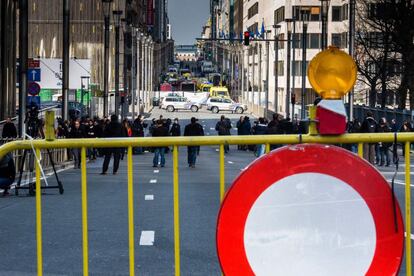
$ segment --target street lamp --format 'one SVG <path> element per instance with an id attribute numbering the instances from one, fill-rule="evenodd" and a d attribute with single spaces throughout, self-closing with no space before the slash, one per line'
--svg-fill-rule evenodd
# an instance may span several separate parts
<path id="1" fill-rule="evenodd" d="M 278 80 L 279 74 L 278 70 L 279 62 L 279 38 L 281 26 L 279 25 L 274 25 L 273 28 L 274 28 L 275 52 L 275 77 L 275 87 L 274 106 L 274 110 L 276 114 L 278 111 Z"/>
<path id="2" fill-rule="evenodd" d="M 301 119 L 303 120 L 305 117 L 305 102 L 306 82 L 306 63 L 307 45 L 306 36 L 307 38 L 308 18 L 309 10 L 305 9 L 303 9 L 302 11 L 301 9 L 302 29 L 302 78 L 301 109 Z"/>
<path id="3" fill-rule="evenodd" d="M 291 40 L 292 33 L 291 35 L 292 29 L 292 24 L 293 20 L 291 19 L 285 19 L 287 31 L 287 64 L 286 89 L 286 103 L 285 107 L 286 111 L 286 118 L 290 118 L 290 112 L 289 108 L 290 96 L 291 92 L 290 90 L 290 86 L 291 62 L 291 46 L 292 38 Z"/>
<path id="4" fill-rule="evenodd" d="M 108 114 L 108 93 L 109 95 L 108 86 L 108 76 L 109 70 L 108 66 L 109 60 L 109 33 L 110 17 L 110 13 L 112 0 L 102 0 L 104 17 L 104 71 L 104 102 L 103 113 L 104 117 L 109 115 Z"/>
<path id="5" fill-rule="evenodd" d="M 118 118 L 119 114 L 120 99 L 119 90 L 119 44 L 120 36 L 119 31 L 122 13 L 124 13 L 120 10 L 114 10 L 113 13 L 114 22 L 115 26 L 115 114 Z M 125 88 L 125 83 L 124 86 Z"/>
<path id="6" fill-rule="evenodd" d="M 326 49 L 327 47 L 328 42 L 327 31 L 328 11 L 329 9 L 330 1 L 331 0 L 320 0 L 321 4 L 321 11 L 322 29 L 322 50 Z"/>

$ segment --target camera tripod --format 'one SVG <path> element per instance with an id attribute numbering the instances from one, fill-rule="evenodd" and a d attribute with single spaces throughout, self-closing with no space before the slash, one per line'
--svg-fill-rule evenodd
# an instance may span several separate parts
<path id="1" fill-rule="evenodd" d="M 19 178 L 15 188 L 15 194 L 18 195 L 21 189 L 25 190 L 29 190 L 29 196 L 35 196 L 36 182 L 31 181 L 34 167 L 34 162 L 36 162 L 34 153 L 29 150 L 25 149 L 23 153 L 19 170 Z M 44 138 L 43 129 L 39 125 L 39 119 L 37 118 L 37 114 L 33 114 L 32 115 L 30 111 L 28 118 L 28 123 L 27 121 L 29 135 L 33 138 Z M 41 186 L 40 189 L 59 189 L 59 193 L 63 195 L 64 189 L 62 183 L 59 178 L 55 168 L 55 164 L 53 160 L 52 155 L 49 149 L 47 149 L 47 153 L 49 157 L 53 170 L 57 182 L 57 186 Z M 25 161 L 27 156 L 29 157 L 29 182 L 28 186 L 21 186 L 21 180 L 22 180 Z"/>

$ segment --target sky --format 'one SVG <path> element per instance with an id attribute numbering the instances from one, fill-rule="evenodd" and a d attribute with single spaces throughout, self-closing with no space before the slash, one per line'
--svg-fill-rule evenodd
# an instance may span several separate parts
<path id="1" fill-rule="evenodd" d="M 209 4 L 210 0 L 168 0 L 169 8 L 168 12 L 171 25 L 172 29 L 172 34 L 176 45 L 190 45 L 195 43 L 195 38 L 201 36 L 202 27 L 207 21 L 209 14 Z"/>

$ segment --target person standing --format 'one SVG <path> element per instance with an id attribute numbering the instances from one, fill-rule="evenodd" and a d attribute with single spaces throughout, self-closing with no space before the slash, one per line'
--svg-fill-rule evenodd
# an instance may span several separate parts
<path id="1" fill-rule="evenodd" d="M 12 122 L 10 117 L 8 117 L 3 127 L 2 136 L 3 139 L 12 139 L 17 137 L 17 131 L 16 127 L 13 122 Z"/>
<path id="2" fill-rule="evenodd" d="M 105 149 L 104 154 L 105 156 L 101 175 L 105 175 L 108 169 L 110 161 L 112 154 L 114 157 L 113 170 L 113 174 L 116 175 L 119 167 L 121 153 L 122 149 L 118 148 L 107 148 L 109 149 Z M 104 137 L 107 138 L 125 137 L 123 132 L 121 123 L 118 122 L 118 118 L 115 114 L 111 116 L 111 121 L 109 122 L 105 128 L 104 133 Z"/>
<path id="3" fill-rule="evenodd" d="M 184 135 L 185 136 L 204 136 L 204 131 L 202 126 L 198 123 L 197 124 L 197 119 L 194 117 L 191 118 L 191 123 L 185 126 Z M 198 146 L 189 146 L 187 147 L 188 153 L 188 163 L 189 167 L 194 168 L 196 163 L 197 153 Z"/>
<path id="4" fill-rule="evenodd" d="M 232 127 L 232 125 L 229 119 L 222 115 L 219 122 L 217 122 L 215 129 L 218 133 L 219 136 L 224 136 L 224 135 L 228 136 L 231 135 L 230 131 Z M 225 153 L 228 153 L 229 151 L 229 145 L 227 144 L 224 145 Z"/>
<path id="5" fill-rule="evenodd" d="M 253 134 L 256 135 L 264 135 L 268 134 L 268 127 L 264 118 L 262 116 L 260 119 L 259 117 L 259 121 L 253 128 Z M 265 145 L 263 144 L 259 144 L 261 145 L 257 145 L 256 156 L 258 157 L 262 156 L 265 152 Z"/>
<path id="6" fill-rule="evenodd" d="M 175 118 L 173 123 L 169 132 L 171 136 L 175 137 L 180 136 L 181 136 L 181 128 L 179 123 L 178 118 Z"/>
<path id="7" fill-rule="evenodd" d="M 90 119 L 86 128 L 86 138 L 92 139 L 97 137 L 96 131 L 96 127 L 92 119 Z M 96 160 L 97 152 L 95 148 L 92 148 L 88 149 L 89 160 Z"/>
<path id="8" fill-rule="evenodd" d="M 16 168 L 14 163 L 13 156 L 11 153 L 7 153 L 0 161 L 0 189 L 3 189 L 3 196 L 5 196 L 9 195 L 8 191 L 10 188 L 15 179 Z"/>
<path id="9" fill-rule="evenodd" d="M 361 133 L 376 133 L 377 131 L 377 123 L 375 119 L 373 117 L 373 113 L 369 111 L 368 111 L 366 116 L 363 122 L 362 123 L 360 130 Z M 365 159 L 372 164 L 375 164 L 375 146 L 374 142 L 369 144 L 364 144 L 364 151 L 363 155 L 364 159 Z"/>
<path id="10" fill-rule="evenodd" d="M 142 115 L 139 115 L 134 121 L 132 127 L 133 132 L 132 130 L 133 137 L 144 137 L 145 135 L 145 129 L 147 126 L 147 125 L 144 121 Z M 143 152 L 143 148 L 141 147 L 136 147 L 138 148 L 134 148 L 134 153 L 137 154 L 142 154 Z"/>
<path id="11" fill-rule="evenodd" d="M 74 122 L 69 134 L 69 138 L 74 139 L 81 139 L 85 137 L 83 129 L 81 127 L 80 122 L 81 121 L 77 120 Z M 80 169 L 81 162 L 81 158 L 80 153 L 81 153 L 79 148 L 73 148 L 72 150 L 72 154 L 74 161 L 74 168 L 76 169 Z"/>
<path id="12" fill-rule="evenodd" d="M 384 163 L 386 167 L 390 166 L 391 160 L 390 162 L 390 157 L 389 148 L 390 148 L 392 144 L 390 143 L 381 142 L 380 144 L 379 142 L 379 149 L 380 155 L 379 166 L 384 166 Z M 379 123 L 378 130 L 377 132 L 382 133 L 387 133 L 391 131 L 387 123 L 386 118 L 382 118 Z"/>
<path id="13" fill-rule="evenodd" d="M 242 115 L 237 123 L 236 128 L 237 126 L 237 134 L 238 136 L 242 135 L 242 131 L 243 123 L 245 117 L 243 116 Z M 242 150 L 243 149 L 243 145 L 238 145 L 237 148 L 238 150 Z"/>
<path id="14" fill-rule="evenodd" d="M 154 168 L 158 167 L 159 162 L 161 166 L 161 167 L 165 167 L 165 147 L 155 147 L 154 150 L 153 166 Z M 155 127 L 153 128 L 152 132 L 152 136 L 155 137 L 165 137 L 169 136 L 168 130 L 165 126 L 163 121 L 162 120 L 158 120 Z"/>

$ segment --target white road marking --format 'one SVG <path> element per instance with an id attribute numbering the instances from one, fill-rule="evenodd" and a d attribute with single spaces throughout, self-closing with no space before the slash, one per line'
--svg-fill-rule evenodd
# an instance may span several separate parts
<path id="1" fill-rule="evenodd" d="M 154 170 L 154 173 L 159 173 L 159 170 Z"/>
<path id="2" fill-rule="evenodd" d="M 143 246 L 153 246 L 154 242 L 155 231 L 143 231 L 141 232 L 140 241 L 140 245 Z"/>
<path id="3" fill-rule="evenodd" d="M 230 164 L 234 164 L 234 162 L 230 161 L 227 162 Z"/>
<path id="4" fill-rule="evenodd" d="M 154 195 L 145 195 L 145 199 L 146 201 L 150 201 L 154 200 Z"/>
<path id="5" fill-rule="evenodd" d="M 405 186 L 407 184 L 405 182 L 397 180 L 395 180 L 394 183 L 397 184 Z M 387 179 L 387 181 L 391 183 L 392 179 Z M 412 187 L 414 187 L 414 184 L 409 185 Z"/>
<path id="6" fill-rule="evenodd" d="M 157 179 L 151 179 L 150 182 L 152 184 L 157 183 Z"/>

